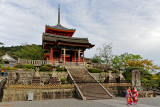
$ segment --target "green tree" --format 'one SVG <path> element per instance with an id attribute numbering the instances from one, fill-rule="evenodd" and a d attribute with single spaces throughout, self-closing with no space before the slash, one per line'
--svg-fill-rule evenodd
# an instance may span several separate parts
<path id="1" fill-rule="evenodd" d="M 43 55 L 43 51 L 42 47 L 41 47 L 37 45 L 33 45 L 35 44 L 30 45 L 26 44 L 28 45 L 24 45 L 21 49 L 21 58 L 26 59 L 34 59 L 32 60 L 38 59 L 42 59 Z"/>
<path id="2" fill-rule="evenodd" d="M 125 54 L 121 54 L 120 56 L 115 55 L 111 60 L 111 64 L 113 67 L 113 68 L 117 69 L 121 67 L 126 68 L 128 65 L 127 61 L 131 60 L 136 61 L 138 61 L 142 59 L 143 58 L 139 55 L 136 55 L 127 53 L 123 53 Z"/>
<path id="3" fill-rule="evenodd" d="M 102 60 L 106 60 L 105 61 L 109 66 L 110 62 L 110 61 L 113 55 L 112 54 L 112 43 L 108 43 L 110 44 L 103 44 L 103 46 L 98 48 L 97 47 L 98 55 Z"/>
<path id="4" fill-rule="evenodd" d="M 92 63 L 103 63 L 106 62 L 99 57 L 100 56 L 95 55 L 93 55 L 95 56 L 91 59 Z"/>

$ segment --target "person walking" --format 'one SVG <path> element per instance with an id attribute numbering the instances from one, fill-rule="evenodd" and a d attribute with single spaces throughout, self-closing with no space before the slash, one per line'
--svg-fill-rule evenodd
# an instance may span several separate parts
<path id="1" fill-rule="evenodd" d="M 133 103 L 136 104 L 137 104 L 138 100 L 138 92 L 135 86 L 134 86 L 132 91 L 132 95 Z"/>
<path id="2" fill-rule="evenodd" d="M 127 104 L 127 105 L 131 105 L 132 103 L 132 98 L 131 100 L 132 93 L 131 92 L 131 88 L 129 87 L 126 92 Z"/>
<path id="3" fill-rule="evenodd" d="M 4 70 L 2 68 L 1 73 L 3 77 L 4 74 Z"/>

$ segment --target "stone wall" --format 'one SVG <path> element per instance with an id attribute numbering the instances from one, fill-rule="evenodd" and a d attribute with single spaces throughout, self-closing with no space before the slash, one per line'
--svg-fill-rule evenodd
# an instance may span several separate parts
<path id="1" fill-rule="evenodd" d="M 13 78 L 11 79 L 10 77 L 10 83 L 17 84 L 31 84 L 32 78 L 34 74 L 34 72 L 12 72 L 12 74 L 8 73 L 8 74 L 13 76 L 10 76 Z M 104 82 L 105 80 L 108 75 L 108 73 L 89 73 L 99 82 Z M 42 77 L 42 79 L 43 83 L 44 83 L 48 82 L 52 74 L 52 72 L 39 72 L 41 77 Z M 62 78 L 65 78 L 67 81 L 68 73 L 66 72 L 55 72 L 55 76 L 56 74 L 59 80 Z M 120 75 L 117 73 L 112 73 L 113 77 L 114 78 L 116 78 Z"/>
<path id="2" fill-rule="evenodd" d="M 8 77 L 9 75 L 8 79 L 10 80 L 8 80 L 10 84 L 32 84 L 32 78 L 35 72 L 34 71 L 32 72 L 18 72 L 14 71 L 16 72 L 12 71 L 14 72 L 8 72 Z M 41 77 L 42 77 L 42 82 L 44 83 L 48 82 L 52 74 L 52 72 L 39 72 Z M 65 78 L 66 79 L 68 75 L 68 73 L 66 72 L 55 72 L 55 73 L 60 81 L 61 78 Z"/>
<path id="3" fill-rule="evenodd" d="M 33 93 L 33 100 L 39 100 L 54 99 L 58 99 L 73 98 L 74 96 L 74 88 L 69 88 L 71 89 L 6 89 L 5 88 L 3 97 L 2 101 L 4 102 L 17 101 L 27 101 L 28 99 L 28 93 Z"/>
<path id="4" fill-rule="evenodd" d="M 109 73 L 90 73 L 93 77 L 95 79 L 99 82 L 104 82 Z M 113 78 L 116 78 L 120 75 L 118 73 L 112 73 Z"/>
<path id="5" fill-rule="evenodd" d="M 0 101 L 2 101 L 3 94 L 3 90 L 6 82 L 6 78 L 2 78 L 4 79 L 0 79 Z"/>
<path id="6" fill-rule="evenodd" d="M 127 87 L 131 87 L 131 83 L 105 83 L 101 84 L 113 95 L 115 96 L 119 96 L 124 97 L 125 96 L 125 92 Z"/>

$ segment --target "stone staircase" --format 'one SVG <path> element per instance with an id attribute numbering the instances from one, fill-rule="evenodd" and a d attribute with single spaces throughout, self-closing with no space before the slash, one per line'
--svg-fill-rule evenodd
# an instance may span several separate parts
<path id="1" fill-rule="evenodd" d="M 95 80 L 83 66 L 66 66 L 66 68 L 69 74 L 77 89 L 80 94 L 81 98 L 84 100 L 91 100 L 106 99 L 110 99 L 114 97 L 99 83 Z"/>

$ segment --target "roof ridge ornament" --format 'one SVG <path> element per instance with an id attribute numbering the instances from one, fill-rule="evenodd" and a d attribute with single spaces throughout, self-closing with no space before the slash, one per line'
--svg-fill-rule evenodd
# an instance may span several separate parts
<path id="1" fill-rule="evenodd" d="M 60 3 L 58 6 L 58 21 L 57 25 L 61 25 L 60 22 Z"/>

